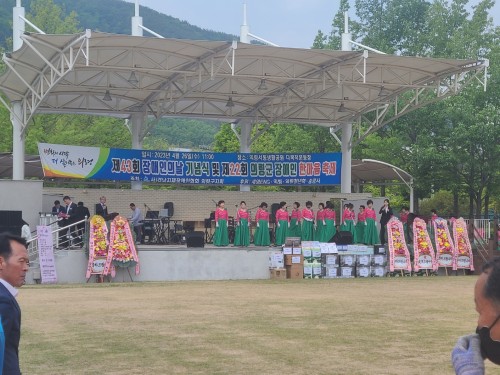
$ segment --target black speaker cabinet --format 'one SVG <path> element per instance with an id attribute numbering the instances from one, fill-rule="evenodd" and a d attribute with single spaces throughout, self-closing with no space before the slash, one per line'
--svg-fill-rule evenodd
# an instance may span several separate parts
<path id="1" fill-rule="evenodd" d="M 329 242 L 334 242 L 337 244 L 344 245 L 348 245 L 353 243 L 352 233 L 349 231 L 338 231 L 332 238 Z"/>
<path id="2" fill-rule="evenodd" d="M 163 207 L 164 209 L 168 209 L 168 216 L 171 217 L 174 215 L 174 203 L 172 202 L 166 202 Z"/>
<path id="3" fill-rule="evenodd" d="M 192 231 L 194 232 L 186 233 L 186 241 L 187 247 L 204 247 L 204 232 L 200 231 Z"/>
<path id="4" fill-rule="evenodd" d="M 275 222 L 276 218 L 275 213 L 276 215 L 277 210 L 281 209 L 280 208 L 280 204 L 278 203 L 273 203 L 271 206 L 270 218 L 272 222 Z"/>
<path id="5" fill-rule="evenodd" d="M 210 229 L 212 226 L 212 220 L 209 218 L 205 219 L 204 220 L 204 228 L 206 229 Z"/>

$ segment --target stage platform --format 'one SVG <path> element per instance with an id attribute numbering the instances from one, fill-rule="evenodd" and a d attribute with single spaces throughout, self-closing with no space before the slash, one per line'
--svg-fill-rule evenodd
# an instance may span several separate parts
<path id="1" fill-rule="evenodd" d="M 110 282 L 151 281 L 211 280 L 269 279 L 269 255 L 271 251 L 281 249 L 270 247 L 256 247 L 252 245 L 248 247 L 216 247 L 207 243 L 204 247 L 188 247 L 184 245 L 137 245 L 138 254 L 140 262 L 140 274 L 135 276 L 135 268 L 123 269 L 118 267 L 115 278 Z M 87 283 L 86 274 L 88 259 L 83 249 L 72 249 L 70 250 L 60 250 L 55 253 L 56 271 L 59 284 Z M 26 279 L 26 284 L 35 284 L 39 276 L 39 268 L 31 267 Z M 95 282 L 94 276 L 89 282 Z"/>

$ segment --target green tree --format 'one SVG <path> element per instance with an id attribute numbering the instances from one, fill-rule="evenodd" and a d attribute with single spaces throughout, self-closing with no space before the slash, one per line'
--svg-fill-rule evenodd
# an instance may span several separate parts
<path id="1" fill-rule="evenodd" d="M 66 17 L 63 8 L 55 4 L 53 0 L 32 0 L 30 7 L 30 12 L 28 13 L 26 18 L 33 23 L 47 34 L 55 34 L 76 33 L 80 31 L 79 24 L 76 12 L 72 11 Z M 26 26 L 29 30 L 29 25 Z"/>
<path id="2" fill-rule="evenodd" d="M 332 21 L 332 28 L 330 33 L 326 35 L 319 29 L 311 48 L 320 49 L 326 49 L 341 50 L 341 37 L 345 27 L 344 20 L 344 13 L 350 11 L 350 5 L 348 0 L 341 0 L 339 8 Z M 360 28 L 359 24 L 354 20 L 349 20 L 349 31 L 352 35 L 353 39 L 356 39 Z"/>

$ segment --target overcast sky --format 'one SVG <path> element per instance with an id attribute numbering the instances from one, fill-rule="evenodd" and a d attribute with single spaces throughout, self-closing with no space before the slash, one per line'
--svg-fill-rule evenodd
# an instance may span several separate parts
<path id="1" fill-rule="evenodd" d="M 247 20 L 250 27 L 250 32 L 281 46 L 288 47 L 310 48 L 319 29 L 326 33 L 331 32 L 331 21 L 338 10 L 339 0 L 184 0 L 139 0 L 139 4 L 180 19 L 202 28 L 239 35 L 243 17 L 243 3 L 247 3 Z M 496 25 L 500 25 L 500 0 L 498 0 L 491 14 Z M 148 27 L 147 19 L 143 19 L 144 26 Z M 136 0 L 125 0 L 134 3 Z M 471 0 L 472 4 L 479 0 Z"/>

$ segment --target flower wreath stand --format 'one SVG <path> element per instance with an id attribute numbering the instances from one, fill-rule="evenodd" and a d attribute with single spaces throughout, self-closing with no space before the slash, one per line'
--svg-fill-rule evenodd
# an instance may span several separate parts
<path id="1" fill-rule="evenodd" d="M 453 242 L 451 238 L 446 219 L 438 218 L 433 223 L 434 227 L 434 231 L 436 248 L 436 260 L 438 267 L 444 267 L 447 277 L 448 275 L 448 268 L 451 267 L 453 271 L 457 269 L 456 259 L 456 255 Z"/>
<path id="2" fill-rule="evenodd" d="M 133 280 L 129 267 L 135 267 L 135 274 L 138 275 L 140 271 L 139 261 L 133 237 L 127 219 L 121 216 L 116 216 L 114 220 L 112 221 L 110 229 L 110 243 L 104 274 L 110 274 L 114 278 L 116 275 L 116 267 L 126 268 L 132 282 Z"/>
<path id="3" fill-rule="evenodd" d="M 455 249 L 456 269 L 462 269 L 465 276 L 465 270 L 468 269 L 474 272 L 473 257 L 472 248 L 469 240 L 466 222 L 462 217 L 458 219 L 453 219 L 452 222 L 453 237 L 455 245 Z"/>
<path id="4" fill-rule="evenodd" d="M 429 269 L 436 273 L 438 269 L 434 250 L 427 228 L 425 221 L 419 218 L 416 218 L 413 223 L 413 233 L 414 255 L 414 263 L 413 267 L 415 272 L 425 271 L 425 275 L 429 277 Z"/>
<path id="5" fill-rule="evenodd" d="M 99 215 L 95 215 L 90 218 L 89 241 L 89 257 L 86 275 L 87 282 L 89 281 L 92 275 L 96 275 L 97 282 L 103 282 L 104 278 L 104 271 L 108 253 L 108 229 L 105 221 L 103 217 Z"/>
<path id="6" fill-rule="evenodd" d="M 389 254 L 389 269 L 391 274 L 395 273 L 395 271 L 400 271 L 401 276 L 405 276 L 405 271 L 411 274 L 411 264 L 410 255 L 405 241 L 403 224 L 396 218 L 392 216 L 387 225 L 388 236 Z"/>

